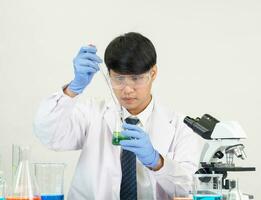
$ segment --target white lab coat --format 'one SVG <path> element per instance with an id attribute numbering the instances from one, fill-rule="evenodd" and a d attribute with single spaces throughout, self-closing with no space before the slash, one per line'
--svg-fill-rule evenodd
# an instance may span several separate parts
<path id="1" fill-rule="evenodd" d="M 76 97 L 71 99 L 61 91 L 52 95 L 43 101 L 39 109 L 34 122 L 34 130 L 36 135 L 41 141 L 50 148 L 56 150 L 82 150 L 68 196 L 68 200 L 85 200 L 89 199 L 102 200 L 119 200 L 121 178 L 120 147 L 112 145 L 112 133 L 115 129 L 115 108 L 112 103 L 100 102 L 89 100 L 84 104 L 80 104 Z M 144 200 L 157 199 L 161 200 L 172 199 L 175 195 L 179 196 L 187 192 L 190 188 L 192 175 L 198 168 L 199 159 L 203 144 L 203 140 L 183 123 L 183 117 L 176 114 L 163 107 L 155 100 L 151 121 L 148 130 L 153 147 L 164 157 L 164 165 L 159 171 L 152 171 L 138 162 L 137 166 L 138 180 L 138 199 Z"/>

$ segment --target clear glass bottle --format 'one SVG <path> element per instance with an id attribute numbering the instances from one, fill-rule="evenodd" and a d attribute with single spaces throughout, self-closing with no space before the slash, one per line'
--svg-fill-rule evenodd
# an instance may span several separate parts
<path id="1" fill-rule="evenodd" d="M 10 196 L 6 197 L 6 200 L 41 200 L 41 198 L 38 191 L 38 188 L 34 174 L 31 168 L 32 167 L 30 161 L 30 147 L 26 146 L 22 146 L 21 148 L 20 146 L 20 161 L 18 167 L 16 171 L 15 180 L 13 186 L 12 194 Z"/>
<path id="2" fill-rule="evenodd" d="M 229 185 L 230 188 L 228 193 L 228 197 L 227 200 L 242 200 L 241 196 L 242 198 L 242 196 L 239 190 L 238 183 L 238 181 L 236 180 L 230 180 L 230 185 L 229 183 L 230 187 Z"/>

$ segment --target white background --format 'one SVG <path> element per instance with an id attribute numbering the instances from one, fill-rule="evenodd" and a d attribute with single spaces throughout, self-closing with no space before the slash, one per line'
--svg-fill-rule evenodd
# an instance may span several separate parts
<path id="1" fill-rule="evenodd" d="M 73 78 L 72 60 L 81 45 L 94 44 L 98 47 L 98 54 L 103 58 L 104 50 L 109 42 L 120 34 L 131 31 L 139 32 L 151 39 L 157 49 L 159 73 L 154 85 L 154 94 L 166 104 L 177 111 L 196 117 L 208 113 L 223 121 L 236 120 L 240 122 L 248 135 L 248 139 L 243 141 L 246 146 L 247 160 L 238 163 L 245 166 L 256 166 L 257 172 L 251 172 L 235 173 L 239 178 L 241 191 L 254 194 L 257 200 L 261 198 L 260 185 L 260 175 L 261 161 L 259 153 L 260 142 L 261 106 L 261 69 L 261 1 L 221 0 L 217 1 L 205 0 L 162 1 L 144 0 L 93 1 L 83 0 L 79 1 L 49 0 L 0 0 L 0 133 L 0 152 L 2 156 L 0 166 L 4 169 L 6 176 L 10 180 L 11 168 L 11 144 L 30 144 L 33 148 L 32 156 L 33 161 L 67 162 L 65 181 L 65 189 L 67 193 L 79 152 L 55 152 L 48 150 L 35 138 L 32 128 L 32 121 L 41 100 L 57 90 Z M 90 86 L 85 92 L 84 96 L 108 97 L 107 88 L 101 74 L 97 74 Z"/>

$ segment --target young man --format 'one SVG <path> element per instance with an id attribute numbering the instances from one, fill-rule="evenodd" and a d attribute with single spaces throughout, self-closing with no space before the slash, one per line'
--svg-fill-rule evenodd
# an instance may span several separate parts
<path id="1" fill-rule="evenodd" d="M 190 188 L 192 176 L 196 170 L 203 144 L 201 138 L 192 132 L 183 122 L 183 117 L 163 107 L 151 93 L 152 84 L 157 75 L 156 56 L 156 51 L 150 40 L 138 33 L 131 32 L 115 38 L 107 47 L 105 53 L 105 63 L 108 69 L 111 83 L 114 93 L 124 110 L 124 119 L 122 135 L 131 139 L 121 141 L 119 146 L 112 145 L 112 134 L 115 129 L 115 122 L 117 118 L 116 109 L 114 103 L 98 102 L 89 100 L 84 104 L 77 103 L 77 98 L 91 81 L 95 73 L 99 71 L 98 64 L 103 61 L 96 55 L 96 49 L 93 45 L 82 47 L 74 60 L 75 78 L 59 92 L 52 95 L 43 102 L 37 114 L 34 125 L 36 134 L 42 143 L 55 150 L 82 150 L 68 196 L 68 200 L 107 199 L 133 200 L 138 199 L 173 199 L 173 197 L 186 194 Z"/>

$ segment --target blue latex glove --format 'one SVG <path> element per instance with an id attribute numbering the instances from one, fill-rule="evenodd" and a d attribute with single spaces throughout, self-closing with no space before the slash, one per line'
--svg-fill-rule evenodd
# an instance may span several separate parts
<path id="1" fill-rule="evenodd" d="M 73 63 L 74 65 L 74 72 L 75 76 L 73 80 L 69 85 L 68 88 L 75 93 L 78 94 L 82 93 L 84 89 L 91 81 L 94 75 L 99 69 L 98 63 L 100 63 L 103 61 L 96 54 L 97 50 L 95 46 L 90 45 L 86 47 L 81 47 L 80 51 L 74 59 Z"/>
<path id="2" fill-rule="evenodd" d="M 123 127 L 125 130 L 121 132 L 121 134 L 130 138 L 132 139 L 128 140 L 121 140 L 120 143 L 123 149 L 128 150 L 136 154 L 137 158 L 146 166 L 151 168 L 155 168 L 160 158 L 159 153 L 154 149 L 152 145 L 148 134 L 144 132 L 141 128 L 135 125 L 128 124 L 124 122 Z"/>

